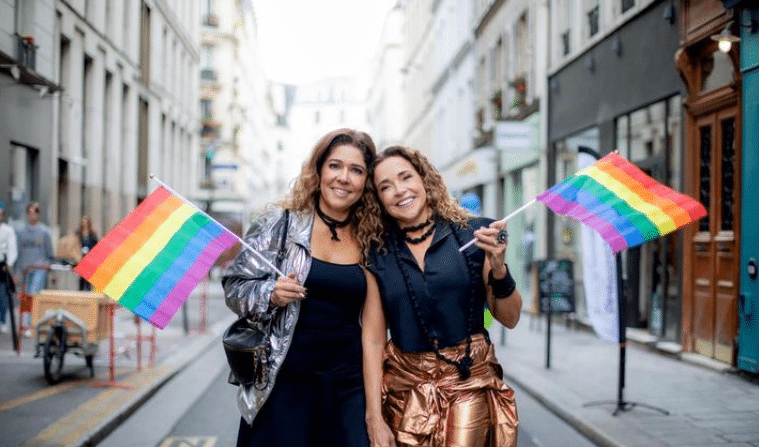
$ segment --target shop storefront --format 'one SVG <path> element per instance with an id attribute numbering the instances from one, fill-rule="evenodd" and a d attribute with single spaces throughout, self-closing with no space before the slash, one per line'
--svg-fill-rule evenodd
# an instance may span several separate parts
<path id="1" fill-rule="evenodd" d="M 672 66 L 672 59 L 678 47 L 678 31 L 676 25 L 662 18 L 669 3 L 663 2 L 644 11 L 549 77 L 548 129 L 549 153 L 548 185 L 553 185 L 578 171 L 578 153 L 582 151 L 603 155 L 616 150 L 658 181 L 682 192 L 682 172 L 681 115 L 682 84 Z M 627 315 L 627 326 L 645 329 L 657 340 L 680 341 L 680 292 L 682 259 L 680 237 L 676 234 L 621 252 Z M 577 315 L 581 318 L 587 317 L 584 298 L 586 288 L 595 287 L 583 281 L 581 224 L 571 219 L 549 213 L 548 217 L 548 251 L 550 258 L 574 260 L 574 270 Z M 611 48 L 624 48 L 617 53 Z"/>

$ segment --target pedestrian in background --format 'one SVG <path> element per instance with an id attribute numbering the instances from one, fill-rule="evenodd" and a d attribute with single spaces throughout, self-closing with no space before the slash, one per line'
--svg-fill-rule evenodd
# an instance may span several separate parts
<path id="1" fill-rule="evenodd" d="M 316 144 L 288 196 L 275 207 L 269 207 L 252 225 L 245 237 L 246 242 L 272 261 L 276 258 L 283 232 L 285 231 L 286 255 L 279 270 L 288 275 L 279 277 L 250 251 L 243 249 L 222 279 L 227 304 L 236 314 L 260 321 L 274 317 L 270 361 L 267 366 L 270 381 L 259 388 L 254 385 L 240 386 L 237 403 L 243 415 L 238 434 L 237 446 L 298 447 L 312 446 L 365 447 L 369 446 L 365 418 L 365 400 L 361 366 L 362 356 L 360 317 L 366 295 L 368 274 L 363 268 L 364 241 L 368 241 L 369 221 L 380 217 L 366 209 L 368 168 L 375 156 L 375 144 L 366 133 L 348 129 L 340 129 L 327 134 Z"/>
<path id="2" fill-rule="evenodd" d="M 17 247 L 16 235 L 14 229 L 8 224 L 4 222 L 5 214 L 5 206 L 4 202 L 0 201 L 0 332 L 7 333 L 9 329 L 6 322 L 6 316 L 8 309 L 13 309 L 11 298 L 15 288 L 12 277 L 11 268 L 16 261 L 18 252 Z"/>
<path id="3" fill-rule="evenodd" d="M 81 255 L 80 259 L 87 255 L 92 248 L 98 243 L 98 236 L 93 227 L 91 218 L 86 215 L 81 218 L 79 228 L 76 232 L 77 236 L 78 236 L 81 248 Z M 79 280 L 79 289 L 88 291 L 91 290 L 91 284 L 87 281 L 80 277 Z"/>
<path id="4" fill-rule="evenodd" d="M 29 266 L 36 265 L 43 265 L 48 266 L 54 259 L 53 247 L 50 233 L 46 226 L 40 222 L 40 215 L 41 211 L 39 203 L 33 202 L 27 206 L 27 224 L 18 230 L 16 235 L 18 244 L 18 257 L 16 265 L 16 271 L 23 280 L 26 294 L 34 294 L 46 287 L 47 270 L 42 268 L 32 268 L 26 271 Z"/>
<path id="5" fill-rule="evenodd" d="M 376 278 L 377 288 L 367 295 L 363 327 L 365 384 L 367 395 L 367 424 L 373 446 L 475 447 L 516 446 L 518 420 L 514 391 L 501 381 L 503 373 L 484 325 L 483 307 L 486 302 L 495 319 L 513 329 L 519 320 L 523 300 L 505 262 L 508 235 L 503 221 L 473 217 L 450 196 L 437 169 L 418 151 L 394 145 L 379 154 L 370 173 L 372 185 L 381 209 L 383 219 L 369 257 L 369 268 Z M 460 253 L 459 248 L 474 237 L 476 243 Z M 385 343 L 388 326 L 392 340 Z"/>

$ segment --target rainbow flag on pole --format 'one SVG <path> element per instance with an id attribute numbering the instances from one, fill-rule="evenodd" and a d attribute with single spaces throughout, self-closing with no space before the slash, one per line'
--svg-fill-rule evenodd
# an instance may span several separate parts
<path id="1" fill-rule="evenodd" d="M 88 281 L 97 289 L 159 328 L 165 327 L 196 285 L 205 275 L 222 252 L 238 241 L 236 236 L 205 214 L 161 186 L 140 203 L 134 210 L 92 248 L 74 269 L 81 276 Z"/>
<path id="2" fill-rule="evenodd" d="M 705 216 L 706 210 L 702 204 L 657 182 L 627 160 L 616 153 L 611 153 L 540 194 L 536 198 L 558 214 L 573 217 L 598 232 L 616 253 L 626 248 L 636 246 L 674 231 Z"/>

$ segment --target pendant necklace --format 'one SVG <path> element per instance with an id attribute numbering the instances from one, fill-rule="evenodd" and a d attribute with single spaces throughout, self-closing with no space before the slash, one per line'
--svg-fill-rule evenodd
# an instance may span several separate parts
<path id="1" fill-rule="evenodd" d="M 336 229 L 339 228 L 346 227 L 351 221 L 353 216 L 351 212 L 345 220 L 341 221 L 332 218 L 328 216 L 321 210 L 318 196 L 317 195 L 315 209 L 318 215 L 322 221 L 326 224 L 330 231 L 332 235 L 331 239 L 336 241 L 340 241 L 337 235 Z"/>

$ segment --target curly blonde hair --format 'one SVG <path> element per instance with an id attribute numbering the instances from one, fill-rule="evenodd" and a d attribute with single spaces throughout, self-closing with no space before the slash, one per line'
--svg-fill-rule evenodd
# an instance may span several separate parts
<path id="1" fill-rule="evenodd" d="M 384 249 L 383 236 L 394 229 L 397 224 L 394 219 L 390 216 L 380 204 L 378 192 L 376 188 L 374 176 L 376 168 L 381 162 L 392 157 L 401 157 L 410 163 L 421 177 L 427 196 L 427 204 L 436 218 L 463 226 L 467 226 L 467 221 L 471 216 L 449 193 L 440 173 L 423 153 L 417 150 L 402 146 L 390 146 L 377 155 L 369 171 L 370 180 L 368 184 L 371 191 L 371 202 L 366 203 L 367 209 L 381 216 L 379 225 L 372 227 L 370 233 L 369 246 L 376 245 L 380 250 Z"/>
<path id="2" fill-rule="evenodd" d="M 332 130 L 322 137 L 313 148 L 309 157 L 303 164 L 300 173 L 288 195 L 276 205 L 296 212 L 315 213 L 315 204 L 319 195 L 320 173 L 325 162 L 335 147 L 344 145 L 356 147 L 362 154 L 368 170 L 376 157 L 376 148 L 372 139 L 367 133 L 347 128 Z M 360 250 L 365 257 L 368 252 L 368 243 L 370 239 L 370 233 L 381 224 L 379 212 L 370 211 L 367 206 L 367 201 L 371 199 L 372 194 L 367 187 L 370 183 L 368 175 L 362 196 L 355 204 L 353 210 L 353 222 L 351 226 L 351 232 L 358 242 Z"/>

